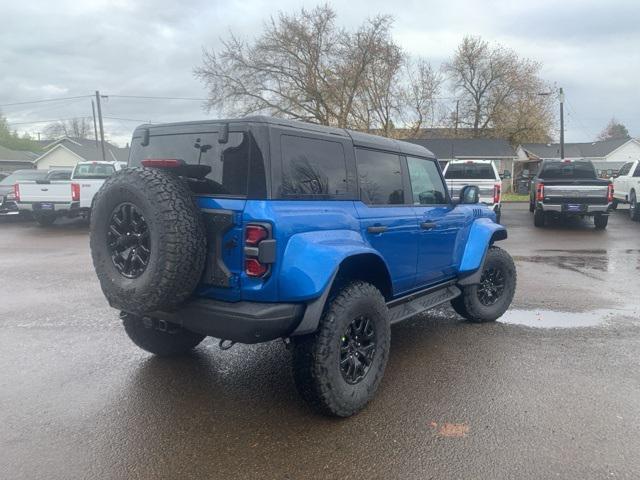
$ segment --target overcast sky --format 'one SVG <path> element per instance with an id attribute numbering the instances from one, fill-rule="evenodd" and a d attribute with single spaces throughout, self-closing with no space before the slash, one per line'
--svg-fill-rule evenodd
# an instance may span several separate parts
<path id="1" fill-rule="evenodd" d="M 195 0 L 76 0 L 30 1 L 0 0 L 0 105 L 16 102 L 91 94 L 98 88 L 104 95 L 137 95 L 205 98 L 207 92 L 192 74 L 193 67 L 199 65 L 203 47 L 216 47 L 229 30 L 247 39 L 261 30 L 264 20 L 281 10 L 290 12 L 303 5 L 311 7 L 319 2 L 280 0 L 205 1 Z M 394 38 L 412 55 L 424 57 L 437 65 L 450 56 L 465 34 L 473 34 L 514 49 L 521 55 L 543 62 L 543 79 L 565 88 L 567 102 L 566 141 L 592 141 L 613 115 L 623 122 L 634 136 L 640 136 L 640 0 L 585 1 L 553 0 L 489 2 L 476 0 L 410 1 L 349 0 L 329 2 L 337 10 L 339 23 L 347 27 L 358 26 L 367 16 L 379 13 L 390 14 L 395 17 Z M 111 97 L 103 103 L 103 115 L 125 120 L 105 119 L 105 130 L 108 137 L 123 145 L 137 123 L 190 120 L 214 116 L 203 110 L 201 101 L 133 99 Z M 36 132 L 44 127 L 44 123 L 27 124 L 23 122 L 92 115 L 88 97 L 74 100 L 16 106 L 2 106 L 0 110 L 18 130 Z"/>

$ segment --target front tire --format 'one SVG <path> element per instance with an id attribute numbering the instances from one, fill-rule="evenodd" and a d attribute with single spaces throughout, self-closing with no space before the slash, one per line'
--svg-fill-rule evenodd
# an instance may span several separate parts
<path id="1" fill-rule="evenodd" d="M 631 191 L 629 199 L 630 206 L 629 211 L 630 219 L 633 221 L 640 221 L 640 207 L 639 207 L 635 191 Z"/>
<path id="2" fill-rule="evenodd" d="M 388 310 L 384 299 L 379 290 L 369 283 L 357 281 L 347 285 L 330 301 L 316 333 L 302 337 L 294 337 L 293 369 L 296 386 L 301 396 L 318 412 L 329 416 L 348 417 L 360 411 L 373 397 L 383 376 L 387 361 L 390 344 L 390 326 Z"/>
<path id="3" fill-rule="evenodd" d="M 205 336 L 186 330 L 178 325 L 168 323 L 164 323 L 149 317 L 143 317 L 123 312 L 121 315 L 125 331 L 131 340 L 139 347 L 146 351 L 161 357 L 179 356 L 187 353 L 197 346 L 205 337 Z"/>
<path id="4" fill-rule="evenodd" d="M 595 215 L 594 220 L 595 228 L 598 230 L 602 230 L 606 229 L 608 223 L 608 219 L 609 219 L 608 215 Z"/>
<path id="5" fill-rule="evenodd" d="M 51 214 L 35 213 L 33 215 L 35 220 L 40 226 L 45 227 L 51 226 L 55 221 L 56 220 L 56 216 Z"/>
<path id="6" fill-rule="evenodd" d="M 505 251 L 497 247 L 490 247 L 485 258 L 480 283 L 476 285 L 470 285 L 462 288 L 462 294 L 450 302 L 453 309 L 470 322 L 479 323 L 491 322 L 497 320 L 509 308 L 515 292 L 517 277 L 516 267 L 510 255 Z"/>
<path id="7" fill-rule="evenodd" d="M 541 209 L 535 209 L 534 214 L 534 226 L 538 228 L 541 228 L 545 226 L 545 219 L 546 221 L 545 212 Z"/>

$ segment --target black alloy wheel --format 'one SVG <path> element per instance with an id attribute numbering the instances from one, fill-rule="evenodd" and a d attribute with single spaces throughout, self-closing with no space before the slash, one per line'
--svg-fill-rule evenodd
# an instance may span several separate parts
<path id="1" fill-rule="evenodd" d="M 505 275 L 500 269 L 494 268 L 489 268 L 482 273 L 480 284 L 477 291 L 478 298 L 483 305 L 488 306 L 495 304 L 504 292 L 505 288 Z"/>
<path id="2" fill-rule="evenodd" d="M 374 322 L 362 315 L 352 321 L 348 326 L 344 334 L 341 338 L 340 353 L 340 369 L 343 377 L 346 382 L 352 385 L 359 383 L 365 377 L 369 371 L 375 355 L 376 347 L 376 334 Z"/>
<path id="3" fill-rule="evenodd" d="M 107 233 L 107 243 L 112 262 L 118 272 L 125 277 L 133 279 L 139 277 L 146 269 L 151 255 L 150 238 L 148 226 L 144 217 L 134 204 L 126 202 L 116 206 L 111 216 Z"/>

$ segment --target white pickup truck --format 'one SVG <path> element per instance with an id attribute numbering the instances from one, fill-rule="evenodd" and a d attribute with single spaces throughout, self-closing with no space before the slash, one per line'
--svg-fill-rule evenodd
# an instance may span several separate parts
<path id="1" fill-rule="evenodd" d="M 446 165 L 443 171 L 444 177 L 452 198 L 457 198 L 462 188 L 467 185 L 475 185 L 479 187 L 480 191 L 480 202 L 485 203 L 493 209 L 496 215 L 496 222 L 499 223 L 501 215 L 501 203 L 502 181 L 496 168 L 493 162 L 489 160 L 453 160 Z"/>
<path id="2" fill-rule="evenodd" d="M 58 218 L 64 216 L 70 217 L 85 216 L 89 215 L 94 196 L 109 176 L 127 165 L 122 162 L 112 162 L 93 161 L 78 163 L 74 169 L 70 181 L 58 181 L 40 180 L 36 182 L 19 182 L 15 184 L 14 189 L 15 197 L 18 208 L 22 211 L 31 211 L 35 220 L 42 226 L 50 225 Z"/>
<path id="3" fill-rule="evenodd" d="M 621 168 L 617 176 L 613 179 L 614 191 L 614 199 L 613 206 L 615 209 L 619 203 L 627 203 L 631 206 L 629 210 L 631 219 L 635 221 L 640 221 L 640 206 L 638 203 L 640 200 L 640 160 L 626 163 Z"/>

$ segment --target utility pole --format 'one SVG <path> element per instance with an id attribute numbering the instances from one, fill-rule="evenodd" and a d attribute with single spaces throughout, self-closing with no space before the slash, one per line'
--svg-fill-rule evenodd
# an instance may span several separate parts
<path id="1" fill-rule="evenodd" d="M 454 133 L 457 138 L 458 131 L 459 113 L 459 100 L 456 100 L 456 105 L 455 122 L 455 126 Z"/>
<path id="2" fill-rule="evenodd" d="M 104 144 L 104 134 L 103 123 L 99 91 L 95 92 L 96 97 L 96 101 L 97 107 L 100 132 L 101 149 L 102 155 L 102 161 L 106 161 L 105 149 Z"/>
<path id="3" fill-rule="evenodd" d="M 96 144 L 96 147 L 99 151 L 98 140 L 97 126 L 96 119 L 95 104 L 93 99 L 91 100 L 93 116 L 94 136 Z"/>
<path id="4" fill-rule="evenodd" d="M 560 115 L 560 158 L 563 159 L 565 158 L 564 151 L 564 106 L 563 108 L 564 100 L 564 94 L 563 89 L 561 86 L 559 89 Z"/>

